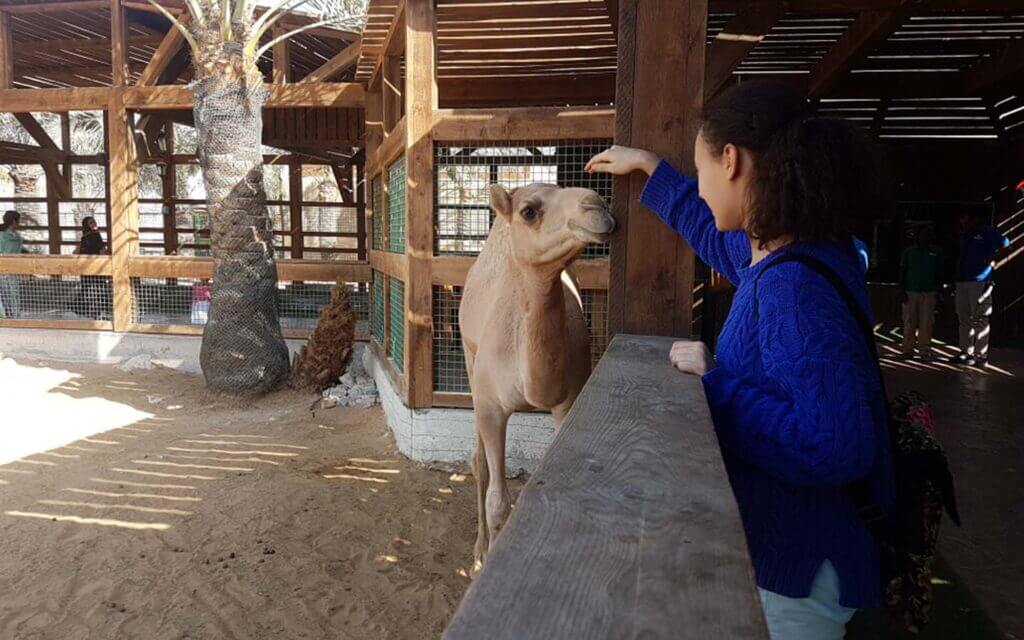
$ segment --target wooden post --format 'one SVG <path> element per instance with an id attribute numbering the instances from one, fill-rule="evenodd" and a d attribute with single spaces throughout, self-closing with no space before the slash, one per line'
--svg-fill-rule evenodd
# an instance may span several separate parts
<path id="1" fill-rule="evenodd" d="M 164 229 L 164 251 L 166 255 L 177 255 L 179 243 L 176 224 L 176 166 L 174 158 L 174 122 L 169 119 L 164 122 L 165 148 L 162 182 L 162 190 L 163 200 L 162 207 L 164 215 L 163 223 Z"/>
<path id="2" fill-rule="evenodd" d="M 399 56 L 386 56 L 382 66 L 382 80 L 381 84 L 383 95 L 383 126 L 385 136 L 389 135 L 401 118 L 403 91 L 399 77 L 401 60 Z M 408 80 L 409 70 L 406 66 L 407 82 L 406 93 L 408 90 Z"/>
<path id="3" fill-rule="evenodd" d="M 621 0 L 618 36 L 618 74 L 616 100 L 616 143 L 654 151 L 684 172 L 693 173 L 693 146 L 698 126 L 698 115 L 702 104 L 707 13 L 707 0 L 684 2 L 642 2 L 638 0 Z M 689 336 L 691 332 L 694 268 L 694 252 L 654 215 L 637 204 L 646 179 L 640 174 L 615 179 L 614 199 L 615 215 L 620 228 L 611 242 L 609 302 L 609 324 L 612 335 L 622 332 L 655 335 Z M 671 82 L 665 82 L 664 69 L 676 69 Z"/>
<path id="4" fill-rule="evenodd" d="M 124 8 L 119 0 L 110 0 L 112 57 L 111 61 L 112 83 L 115 87 L 128 85 L 130 78 L 127 45 L 127 22 Z"/>
<path id="5" fill-rule="evenodd" d="M 368 260 L 367 246 L 368 248 L 367 235 L 366 204 L 366 198 L 368 187 L 365 172 L 365 163 L 361 161 L 355 166 L 356 176 L 353 186 L 355 198 L 357 222 L 357 260 L 364 261 Z"/>
<path id="6" fill-rule="evenodd" d="M 126 331 L 132 322 L 133 299 L 129 269 L 129 257 L 137 253 L 139 216 L 135 148 L 131 127 L 130 114 L 125 107 L 124 90 L 115 90 L 108 109 L 109 181 L 108 195 L 110 203 L 110 235 L 113 294 L 113 322 L 115 331 Z"/>
<path id="7" fill-rule="evenodd" d="M 0 12 L 0 89 L 7 89 L 11 88 L 13 82 L 14 72 L 12 39 L 9 16 L 6 12 Z"/>
<path id="8" fill-rule="evenodd" d="M 293 154 L 288 160 L 289 174 L 290 233 L 291 241 L 291 258 L 296 259 L 302 259 L 304 242 L 302 231 L 303 222 L 302 211 L 303 190 L 302 185 L 302 165 Z"/>
<path id="9" fill-rule="evenodd" d="M 432 405 L 433 383 L 432 341 L 433 337 L 431 261 L 433 253 L 434 167 L 432 128 L 433 114 L 439 105 L 435 61 L 435 39 L 436 27 L 434 3 L 427 1 L 406 3 L 405 41 L 406 45 L 406 167 L 407 174 L 406 233 L 407 280 L 405 286 L 405 367 L 406 399 L 410 407 L 427 407 Z"/>
<path id="10" fill-rule="evenodd" d="M 285 84 L 292 82 L 291 71 L 291 61 L 290 56 L 289 39 L 284 39 L 273 46 L 273 84 Z M 273 31 L 273 37 L 277 38 L 285 33 L 284 29 L 280 27 L 275 27 Z"/>

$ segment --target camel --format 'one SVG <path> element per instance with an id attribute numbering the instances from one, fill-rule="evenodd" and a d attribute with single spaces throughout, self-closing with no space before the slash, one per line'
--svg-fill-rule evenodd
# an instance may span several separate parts
<path id="1" fill-rule="evenodd" d="M 497 215 L 486 243 L 467 276 L 459 311 L 459 319 L 474 409 L 477 440 L 472 460 L 478 499 L 478 535 L 474 550 L 474 568 L 478 571 L 512 508 L 505 473 L 506 423 L 515 410 L 550 410 L 559 429 L 591 372 L 589 336 L 576 283 L 566 270 L 590 242 L 605 242 L 616 225 L 603 199 L 591 190 L 534 183 L 508 192 L 500 185 L 490 186 L 490 205 Z"/>

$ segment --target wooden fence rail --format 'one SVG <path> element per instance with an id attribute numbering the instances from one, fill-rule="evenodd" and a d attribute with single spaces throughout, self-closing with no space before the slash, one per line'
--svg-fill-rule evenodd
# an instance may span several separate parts
<path id="1" fill-rule="evenodd" d="M 445 640 L 477 639 L 606 638 L 719 638 L 764 640 L 768 637 L 737 507 L 725 471 L 699 379 L 675 372 L 667 362 L 671 339 L 620 335 L 615 338 L 535 474 L 522 491 L 511 518 L 445 632 Z"/>

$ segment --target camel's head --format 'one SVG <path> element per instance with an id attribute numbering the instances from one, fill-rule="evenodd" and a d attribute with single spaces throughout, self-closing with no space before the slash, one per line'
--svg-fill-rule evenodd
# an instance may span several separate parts
<path id="1" fill-rule="evenodd" d="M 509 223 L 513 258 L 518 262 L 535 267 L 563 268 L 579 255 L 590 242 L 606 242 L 615 228 L 615 222 L 604 200 L 592 190 L 581 188 L 566 188 L 545 184 L 533 184 L 508 191 L 501 185 L 493 184 L 490 188 L 490 203 L 495 212 Z"/>

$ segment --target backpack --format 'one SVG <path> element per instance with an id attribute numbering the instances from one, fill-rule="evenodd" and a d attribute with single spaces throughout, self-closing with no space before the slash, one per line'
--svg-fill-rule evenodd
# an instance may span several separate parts
<path id="1" fill-rule="evenodd" d="M 930 406 L 917 391 L 902 394 L 890 402 L 887 395 L 872 327 L 865 313 L 838 275 L 828 265 L 813 257 L 788 251 L 774 260 L 760 273 L 785 262 L 799 262 L 821 275 L 837 292 L 856 321 L 876 366 L 882 393 L 888 405 L 888 426 L 896 494 L 895 507 L 891 513 L 885 513 L 872 497 L 867 478 L 858 479 L 844 487 L 844 491 L 857 508 L 860 518 L 879 548 L 883 602 L 892 620 L 912 632 L 919 632 L 928 621 L 932 598 L 932 568 L 943 510 L 958 527 L 960 520 L 956 504 L 953 481 L 944 452 L 936 436 Z"/>

